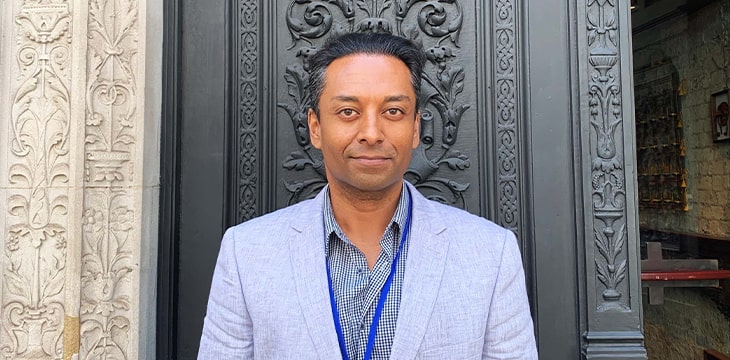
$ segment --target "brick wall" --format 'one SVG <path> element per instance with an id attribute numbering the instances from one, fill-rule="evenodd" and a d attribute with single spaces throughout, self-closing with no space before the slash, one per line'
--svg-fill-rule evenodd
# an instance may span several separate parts
<path id="1" fill-rule="evenodd" d="M 657 229 L 673 230 L 679 232 L 710 235 L 715 238 L 730 239 L 730 142 L 713 143 L 709 102 L 712 94 L 730 87 L 730 0 L 722 0 L 711 4 L 691 14 L 659 24 L 634 36 L 634 68 L 640 69 L 670 62 L 676 68 L 680 82 L 680 99 L 685 141 L 687 147 L 685 161 L 688 171 L 687 189 L 689 210 L 685 212 L 676 210 L 652 209 L 641 209 L 639 216 L 641 226 Z"/>

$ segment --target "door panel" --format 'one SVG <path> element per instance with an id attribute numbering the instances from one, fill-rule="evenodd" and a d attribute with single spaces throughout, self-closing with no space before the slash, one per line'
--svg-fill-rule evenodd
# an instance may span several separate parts
<path id="1" fill-rule="evenodd" d="M 487 89 L 479 92 L 476 85 L 477 73 L 476 38 L 474 12 L 463 10 L 475 8 L 473 2 L 412 2 L 364 1 L 355 3 L 314 1 L 309 2 L 279 1 L 275 15 L 276 43 L 271 64 L 274 68 L 276 102 L 267 110 L 274 114 L 276 151 L 276 170 L 273 175 L 276 183 L 276 208 L 314 196 L 326 182 L 320 153 L 311 147 L 308 139 L 306 117 L 308 105 L 308 55 L 314 53 L 328 37 L 338 33 L 358 31 L 387 31 L 415 40 L 422 45 L 429 58 L 423 80 L 423 98 L 421 144 L 416 150 L 407 178 L 431 198 L 478 213 L 486 213 L 480 203 L 479 172 L 484 166 L 479 156 L 478 144 L 485 139 L 484 124 L 477 121 L 477 108 L 484 106 Z"/>
<path id="2" fill-rule="evenodd" d="M 479 186 L 480 174 L 486 173 L 487 161 L 484 150 L 489 143 L 487 124 L 490 90 L 477 85 L 489 77 L 489 61 L 482 53 L 473 50 L 484 48 L 487 36 L 476 32 L 475 3 L 424 1 L 366 1 L 362 2 L 282 1 L 269 8 L 267 3 L 259 7 L 247 2 L 238 3 L 235 34 L 231 44 L 236 51 L 232 59 L 233 71 L 238 80 L 231 85 L 232 115 L 229 137 L 235 159 L 231 164 L 237 167 L 231 189 L 237 202 L 229 204 L 232 224 L 312 196 L 325 184 L 320 153 L 310 146 L 306 128 L 307 88 L 307 56 L 316 50 L 326 38 L 334 34 L 364 29 L 389 31 L 416 39 L 430 55 L 424 79 L 424 97 L 429 105 L 423 110 L 422 146 L 417 150 L 408 178 L 432 198 L 484 215 L 488 214 L 487 187 Z M 256 13 L 267 21 L 263 25 L 256 22 Z"/>
<path id="3" fill-rule="evenodd" d="M 174 342 L 175 356 L 158 358 L 196 359 L 213 269 L 217 256 L 224 225 L 226 150 L 225 146 L 226 108 L 226 79 L 230 75 L 226 68 L 225 2 L 212 0 L 204 2 L 187 1 L 183 3 L 181 17 L 183 33 L 181 40 L 182 49 L 180 63 L 181 75 L 179 139 L 179 156 L 177 225 L 173 232 L 176 239 L 176 250 L 172 255 L 177 255 L 177 277 L 170 303 L 175 307 L 175 318 L 167 325 L 172 327 L 176 334 Z"/>

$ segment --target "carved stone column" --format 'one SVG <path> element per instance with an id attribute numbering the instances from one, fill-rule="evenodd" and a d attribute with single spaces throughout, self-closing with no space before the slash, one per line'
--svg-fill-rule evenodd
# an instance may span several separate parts
<path id="1" fill-rule="evenodd" d="M 583 201 L 586 279 L 585 290 L 586 331 L 584 335 L 584 354 L 587 359 L 647 359 L 643 343 L 641 312 L 641 295 L 637 224 L 635 158 L 632 82 L 630 11 L 628 2 L 613 0 L 578 0 L 577 12 L 578 63 L 580 80 L 580 123 L 584 203 Z"/>
<path id="2" fill-rule="evenodd" d="M 138 340 L 150 325 L 140 321 L 140 312 L 155 308 L 148 278 L 141 271 L 154 274 L 154 267 L 143 269 L 155 255 L 152 251 L 141 256 L 141 249 L 156 243 L 156 237 L 142 237 L 143 232 L 149 232 L 157 215 L 154 202 L 143 207 L 143 201 L 156 198 L 156 170 L 159 166 L 157 124 L 159 117 L 149 111 L 146 99 L 153 99 L 154 86 L 145 89 L 145 69 L 150 66 L 146 50 L 146 2 L 135 0 L 10 0 L 2 3 L 0 23 L 0 125 L 0 232 L 2 241 L 0 301 L 0 356 L 5 359 L 140 358 L 148 351 Z"/>
<path id="3" fill-rule="evenodd" d="M 75 78 L 78 63 L 84 64 L 83 55 L 73 44 L 80 42 L 85 43 L 83 34 L 74 32 L 76 28 L 72 6 L 68 1 L 5 1 L 2 10 L 1 92 L 0 175 L 2 247 L 2 265 L 0 355 L 5 359 L 48 359 L 68 358 L 77 351 L 79 340 L 79 277 L 80 247 L 78 221 L 81 213 L 80 194 L 83 129 L 75 119 L 84 117 L 78 106 L 83 103 L 83 79 Z"/>

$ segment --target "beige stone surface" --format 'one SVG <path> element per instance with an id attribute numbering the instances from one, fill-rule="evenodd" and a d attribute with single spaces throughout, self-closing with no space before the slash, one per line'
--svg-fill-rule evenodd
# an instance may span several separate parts
<path id="1" fill-rule="evenodd" d="M 74 122 L 71 109 L 76 98 L 84 95 L 75 92 L 72 76 L 74 58 L 71 3 L 60 1 L 51 3 L 35 2 L 5 1 L 3 5 L 3 78 L 2 100 L 4 110 L 2 125 L 3 142 L 0 150 L 3 154 L 1 173 L 3 178 L 2 234 L 3 248 L 1 308 L 0 357 L 16 359 L 62 358 L 63 354 L 65 316 L 72 315 L 79 295 L 72 294 L 75 274 L 68 273 L 79 259 L 73 251 L 76 239 L 69 220 L 79 209 L 70 202 L 77 182 L 70 164 L 79 148 L 73 142 Z"/>
<path id="2" fill-rule="evenodd" d="M 154 316 L 154 297 L 159 159 L 159 128 L 162 4 L 130 0 L 1 0 L 0 5 L 0 161 L 0 241 L 2 245 L 0 289 L 0 359 L 151 358 L 154 353 Z M 148 43 L 147 26 L 155 29 Z"/>

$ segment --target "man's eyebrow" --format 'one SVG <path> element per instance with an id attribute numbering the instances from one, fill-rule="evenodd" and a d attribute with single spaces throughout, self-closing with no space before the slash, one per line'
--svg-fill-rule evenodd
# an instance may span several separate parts
<path id="1" fill-rule="evenodd" d="M 396 102 L 405 101 L 410 102 L 411 100 L 411 98 L 409 96 L 405 95 L 394 95 L 392 96 L 388 96 L 385 98 L 385 102 Z"/>
<path id="2" fill-rule="evenodd" d="M 359 99 L 355 96 L 339 95 L 333 97 L 332 100 L 346 102 L 357 102 L 358 100 Z"/>
<path id="3" fill-rule="evenodd" d="M 406 95 L 392 95 L 384 97 L 385 102 L 402 102 L 400 101 L 410 102 L 411 98 Z M 332 100 L 336 101 L 347 102 L 358 102 L 359 98 L 355 96 L 343 95 L 336 95 L 338 96 L 333 96 Z"/>

